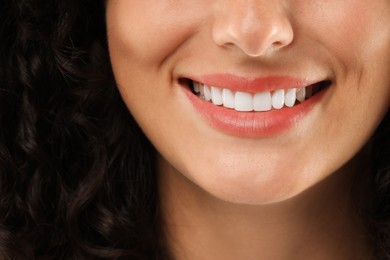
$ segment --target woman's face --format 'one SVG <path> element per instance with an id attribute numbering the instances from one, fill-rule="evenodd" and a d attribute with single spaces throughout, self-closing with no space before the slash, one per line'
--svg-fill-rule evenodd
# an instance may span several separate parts
<path id="1" fill-rule="evenodd" d="M 311 187 L 333 173 L 351 159 L 366 143 L 382 119 L 389 106 L 390 88 L 390 1 L 386 0 L 236 0 L 145 0 L 139 1 L 107 0 L 107 25 L 110 56 L 117 84 L 125 103 L 147 136 L 155 146 L 164 161 L 174 169 L 174 173 L 219 198 L 231 202 L 262 204 L 285 200 Z"/>

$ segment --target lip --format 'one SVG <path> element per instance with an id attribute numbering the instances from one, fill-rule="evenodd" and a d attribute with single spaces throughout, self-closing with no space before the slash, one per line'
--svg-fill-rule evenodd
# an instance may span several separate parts
<path id="1" fill-rule="evenodd" d="M 183 87 L 185 94 L 195 109 L 208 124 L 218 131 L 232 136 L 254 138 L 271 137 L 282 133 L 298 125 L 312 111 L 315 106 L 321 102 L 327 90 L 326 88 L 303 102 L 292 107 L 284 107 L 278 110 L 272 110 L 264 112 L 240 112 L 221 106 L 217 106 L 196 96 L 189 87 Z M 210 84 L 211 86 L 226 87 L 234 91 L 256 92 L 269 91 L 294 87 L 306 87 L 321 81 L 312 82 L 288 77 L 270 77 L 259 79 L 246 79 L 239 77 L 219 74 L 201 77 L 190 78 L 202 84 Z M 221 82 L 221 79 L 229 78 L 228 82 Z M 252 87 L 256 90 L 248 91 Z"/>
<path id="2" fill-rule="evenodd" d="M 319 82 L 319 80 L 315 80 L 303 79 L 298 78 L 289 76 L 271 76 L 259 78 L 247 78 L 234 75 L 230 74 L 210 74 L 208 75 L 199 76 L 195 76 L 187 77 L 191 80 L 208 86 L 212 86 L 220 88 L 227 88 L 235 92 L 237 91 L 250 93 L 253 94 L 260 92 L 277 90 L 277 89 L 300 88 L 306 87 Z"/>

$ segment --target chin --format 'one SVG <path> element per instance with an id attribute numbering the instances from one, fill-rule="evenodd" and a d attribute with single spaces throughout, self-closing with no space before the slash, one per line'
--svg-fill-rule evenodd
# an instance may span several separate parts
<path id="1" fill-rule="evenodd" d="M 301 178 L 302 173 L 296 174 L 292 171 L 281 171 L 277 172 L 273 171 L 248 171 L 248 169 L 238 170 L 237 169 L 230 171 L 225 169 L 223 170 L 214 170 L 208 169 L 206 176 L 199 177 L 195 180 L 190 180 L 192 184 L 200 187 L 202 191 L 211 196 L 223 201 L 237 204 L 256 205 L 265 205 L 283 202 L 294 197 L 308 189 L 313 185 L 312 181 L 307 178 Z"/>

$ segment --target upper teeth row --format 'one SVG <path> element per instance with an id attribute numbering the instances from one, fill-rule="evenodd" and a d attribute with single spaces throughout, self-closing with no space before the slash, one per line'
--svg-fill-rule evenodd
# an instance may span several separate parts
<path id="1" fill-rule="evenodd" d="M 303 102 L 307 98 L 311 96 L 312 89 L 311 87 L 303 88 L 298 88 L 282 89 L 276 90 L 271 93 L 271 91 L 266 91 L 254 94 L 238 91 L 234 93 L 230 89 L 213 87 L 194 82 L 194 91 L 203 99 L 211 102 L 216 105 L 221 105 L 227 108 L 233 109 L 237 111 L 268 111 L 272 109 L 280 109 L 285 106 L 292 107 L 295 105 L 296 101 Z"/>

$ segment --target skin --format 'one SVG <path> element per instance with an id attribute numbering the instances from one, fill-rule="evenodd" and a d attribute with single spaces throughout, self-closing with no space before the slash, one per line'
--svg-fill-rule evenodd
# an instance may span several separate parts
<path id="1" fill-rule="evenodd" d="M 302 0 L 247 0 L 243 1 L 209 0 L 186 1 L 182 0 L 145 1 L 108 0 L 106 13 L 110 56 L 115 77 L 124 101 L 142 129 L 158 151 L 158 172 L 162 205 L 166 220 L 167 238 L 177 259 L 266 259 L 298 259 L 314 255 L 319 259 L 343 259 L 347 257 L 366 256 L 369 246 L 362 223 L 352 214 L 349 189 L 354 175 L 365 170 L 365 157 L 362 149 L 367 143 L 389 107 L 390 91 L 390 75 L 387 68 L 390 63 L 390 2 L 386 0 L 330 0 L 326 1 Z M 298 124 L 280 134 L 265 138 L 249 138 L 227 135 L 210 126 L 196 111 L 184 94 L 179 78 L 210 73 L 229 73 L 245 77 L 264 77 L 270 75 L 289 75 L 302 78 L 329 79 L 333 82 L 321 102 Z"/>

